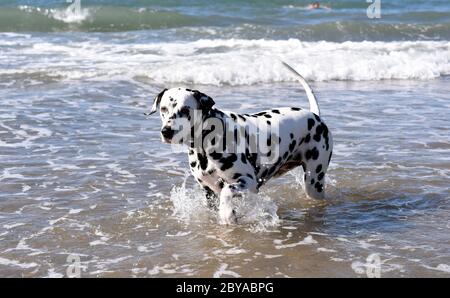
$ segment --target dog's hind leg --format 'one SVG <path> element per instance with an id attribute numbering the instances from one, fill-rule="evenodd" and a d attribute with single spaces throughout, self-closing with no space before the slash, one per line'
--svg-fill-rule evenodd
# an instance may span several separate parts
<path id="1" fill-rule="evenodd" d="M 315 160 L 311 159 L 305 163 L 304 170 L 304 175 L 303 179 L 304 185 L 304 189 L 308 197 L 315 199 L 325 199 L 325 176 L 328 168 L 330 157 L 331 159 L 331 151 L 326 153 L 326 156 L 320 158 L 320 157 Z"/>
<path id="2" fill-rule="evenodd" d="M 205 195 L 208 208 L 212 209 L 216 211 L 218 210 L 218 197 L 214 192 L 213 190 L 206 186 L 203 187 L 203 188 L 205 192 Z"/>

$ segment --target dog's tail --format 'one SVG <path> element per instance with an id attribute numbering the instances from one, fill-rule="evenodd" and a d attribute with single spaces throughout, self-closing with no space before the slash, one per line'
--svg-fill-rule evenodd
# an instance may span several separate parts
<path id="1" fill-rule="evenodd" d="M 307 95 L 310 107 L 310 111 L 319 116 L 320 116 L 320 111 L 317 100 L 311 88 L 305 79 L 294 69 L 289 65 L 283 61 L 281 61 L 283 65 L 293 73 L 298 79 L 298 80 L 302 85 Z"/>

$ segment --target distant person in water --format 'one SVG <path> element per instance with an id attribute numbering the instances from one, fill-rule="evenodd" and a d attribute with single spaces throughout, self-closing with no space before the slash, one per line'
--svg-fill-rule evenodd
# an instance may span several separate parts
<path id="1" fill-rule="evenodd" d="M 331 9 L 330 7 L 324 6 L 322 5 L 318 2 L 315 2 L 311 3 L 308 7 L 308 9 Z"/>

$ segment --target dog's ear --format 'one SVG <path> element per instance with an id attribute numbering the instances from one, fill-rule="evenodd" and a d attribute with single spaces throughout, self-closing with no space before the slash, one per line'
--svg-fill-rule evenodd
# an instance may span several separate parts
<path id="1" fill-rule="evenodd" d="M 146 115 L 151 115 L 155 113 L 156 112 L 158 108 L 162 98 L 164 94 L 168 89 L 166 88 L 162 91 L 155 97 L 153 102 L 151 111 Z"/>
<path id="2" fill-rule="evenodd" d="M 200 92 L 197 90 L 193 90 L 194 95 L 195 99 L 199 102 L 199 106 L 203 111 L 207 111 L 210 110 L 215 103 L 213 99 L 209 96 L 205 94 Z"/>

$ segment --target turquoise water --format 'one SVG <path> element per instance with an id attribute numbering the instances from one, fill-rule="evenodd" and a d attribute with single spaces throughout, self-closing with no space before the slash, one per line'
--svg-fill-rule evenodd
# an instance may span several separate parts
<path id="1" fill-rule="evenodd" d="M 208 1 L 204 0 L 190 1 L 91 1 L 81 0 L 81 11 L 74 12 L 66 11 L 69 5 L 63 1 L 0 1 L 0 31 L 20 32 L 31 31 L 47 32 L 72 31 L 116 32 L 136 30 L 155 29 L 162 30 L 161 35 L 170 34 L 163 29 L 186 27 L 193 28 L 210 28 L 216 31 L 215 37 L 258 38 L 280 39 L 289 38 L 298 38 L 309 41 L 323 40 L 334 41 L 355 40 L 353 41 L 368 40 L 388 41 L 397 40 L 448 40 L 450 36 L 450 4 L 446 1 L 382 1 L 380 19 L 368 19 L 366 11 L 369 4 L 362 0 L 321 2 L 332 9 L 308 10 L 309 1 Z M 203 34 L 195 34 L 194 38 L 199 38 Z M 204 37 L 210 37 L 206 32 Z"/>

